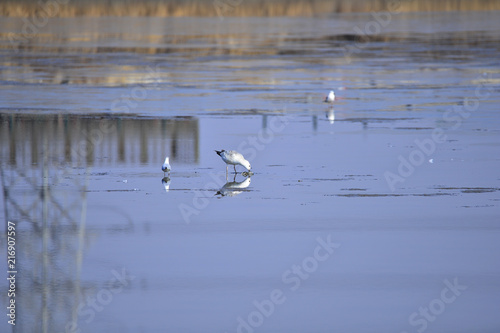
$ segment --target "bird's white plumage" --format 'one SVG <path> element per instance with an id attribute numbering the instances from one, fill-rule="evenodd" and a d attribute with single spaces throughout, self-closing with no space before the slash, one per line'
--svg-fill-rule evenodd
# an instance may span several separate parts
<path id="1" fill-rule="evenodd" d="M 165 174 L 165 172 L 170 172 L 171 168 L 170 164 L 169 163 L 169 157 L 167 156 L 165 160 L 163 165 L 162 166 L 162 170 Z"/>
<path id="2" fill-rule="evenodd" d="M 335 100 L 335 94 L 333 90 L 331 91 L 330 91 L 328 95 L 326 97 L 324 101 L 324 102 L 331 103 Z"/>
<path id="3" fill-rule="evenodd" d="M 219 151 L 216 151 L 217 153 L 222 159 L 226 164 L 230 164 L 235 166 L 237 165 L 241 165 L 247 169 L 249 172 L 251 168 L 251 167 L 250 163 L 244 157 L 244 156 L 236 151 L 232 150 L 227 151 L 223 150 Z"/>

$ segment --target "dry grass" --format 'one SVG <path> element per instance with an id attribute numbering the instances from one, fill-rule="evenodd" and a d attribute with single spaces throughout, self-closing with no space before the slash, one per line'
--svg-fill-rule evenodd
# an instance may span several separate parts
<path id="1" fill-rule="evenodd" d="M 334 13 L 366 12 L 387 10 L 388 3 L 395 1 L 386 0 L 162 0 L 44 0 L 40 1 L 32 0 L 3 0 L 0 4 L 0 16 L 28 17 L 37 15 L 66 17 L 85 16 L 153 16 L 161 17 L 174 16 L 317 16 Z M 463 11 L 500 10 L 500 0 L 395 0 L 401 4 L 399 8 L 402 12 L 425 11 Z M 46 9 L 38 3 L 53 4 Z"/>

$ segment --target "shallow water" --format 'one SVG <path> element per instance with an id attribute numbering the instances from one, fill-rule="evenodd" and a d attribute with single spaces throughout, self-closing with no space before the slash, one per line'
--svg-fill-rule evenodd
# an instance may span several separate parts
<path id="1" fill-rule="evenodd" d="M 500 119 L 498 115 L 500 69 L 498 60 L 500 33 L 496 12 L 395 15 L 380 32 L 358 37 L 356 27 L 362 30 L 375 19 L 369 15 L 339 15 L 327 19 L 283 18 L 264 19 L 146 18 L 51 19 L 36 35 L 12 46 L 8 33 L 22 30 L 23 20 L 1 18 L 0 127 L 3 217 L 17 224 L 17 318 L 15 330 L 35 332 L 95 331 L 126 332 L 327 332 L 336 331 L 367 332 L 445 332 L 496 331 L 500 325 L 497 315 L 499 285 Z M 253 176 L 225 174 L 225 166 L 214 149 L 238 149 L 251 161 Z M 332 107 L 321 102 L 328 90 L 335 89 L 338 98 Z M 173 172 L 165 179 L 160 166 L 169 154 Z M 8 306 L 7 284 L 3 281 L 2 304 Z M 0 324 L 3 331 L 12 327 L 4 320 Z M 418 312 L 430 306 L 429 314 Z"/>

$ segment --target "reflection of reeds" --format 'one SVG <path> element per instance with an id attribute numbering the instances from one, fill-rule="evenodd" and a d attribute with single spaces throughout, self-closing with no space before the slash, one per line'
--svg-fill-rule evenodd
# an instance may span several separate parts
<path id="1" fill-rule="evenodd" d="M 59 5 L 57 0 L 52 0 L 44 2 L 32 0 L 5 0 L 0 3 L 0 16 L 10 16 L 27 17 L 35 15 L 47 15 L 40 3 L 57 4 L 47 8 L 48 16 L 72 17 L 78 16 L 216 16 L 220 14 L 227 16 L 312 16 L 333 13 L 366 12 L 387 10 L 390 0 L 214 0 L 121 0 L 71 0 L 65 5 Z M 399 10 L 404 12 L 421 11 L 461 11 L 500 10 L 500 1 L 494 0 L 421 0 L 417 1 L 401 0 Z M 215 3 L 220 7 L 218 12 Z"/>
<path id="2" fill-rule="evenodd" d="M 44 153 L 50 161 L 76 166 L 116 166 L 122 164 L 136 165 L 141 164 L 153 165 L 158 170 L 165 156 L 169 155 L 172 160 L 182 163 L 199 163 L 199 131 L 198 118 L 186 117 L 155 119 L 134 118 L 124 114 L 104 115 L 95 118 L 64 114 L 32 114 L 0 113 L 0 160 L 16 167 L 21 170 L 37 165 L 43 161 Z M 39 143 L 46 139 L 51 152 L 42 152 L 43 146 Z"/>

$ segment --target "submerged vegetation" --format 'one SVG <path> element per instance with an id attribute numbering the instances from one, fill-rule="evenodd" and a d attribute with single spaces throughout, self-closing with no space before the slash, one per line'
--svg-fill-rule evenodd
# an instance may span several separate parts
<path id="1" fill-rule="evenodd" d="M 174 16 L 318 16 L 336 13 L 366 12 L 387 10 L 389 6 L 393 6 L 402 12 L 431 11 L 467 11 L 500 10 L 500 1 L 494 0 L 356 0 L 145 0 L 141 1 L 135 0 L 47 0 L 43 1 L 29 0 L 3 0 L 0 4 L 0 16 L 25 17 L 40 15 L 46 15 L 51 17 L 100 16 L 155 16 L 159 17 Z"/>

